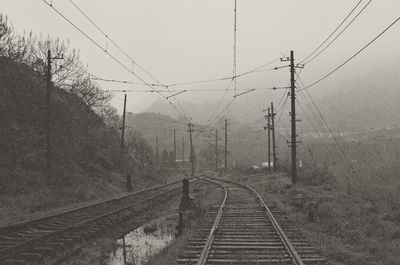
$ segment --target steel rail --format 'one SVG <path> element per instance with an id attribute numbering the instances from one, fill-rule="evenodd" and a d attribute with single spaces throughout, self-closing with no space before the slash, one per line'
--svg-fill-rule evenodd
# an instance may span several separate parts
<path id="1" fill-rule="evenodd" d="M 225 197 L 221 206 L 218 213 L 217 217 L 211 230 L 209 234 L 203 249 L 197 262 L 196 265 L 206 265 L 207 259 L 209 253 L 219 224 L 225 207 L 226 200 L 228 195 L 226 187 L 218 182 L 222 182 L 229 183 L 235 185 L 240 186 L 252 192 L 265 210 L 275 230 L 279 236 L 287 251 L 295 265 L 304 265 L 304 264 L 300 257 L 281 227 L 272 214 L 272 213 L 259 194 L 253 189 L 243 184 L 231 181 L 218 179 L 214 178 L 203 179 L 207 180 L 220 186 L 224 188 L 225 192 Z"/>
<path id="2" fill-rule="evenodd" d="M 37 222 L 41 222 L 47 219 L 52 218 L 60 217 L 63 215 L 70 214 L 76 212 L 106 203 L 110 203 L 112 202 L 121 200 L 130 197 L 149 191 L 165 187 L 167 186 L 176 184 L 182 181 L 182 179 L 176 181 L 164 184 L 154 186 L 141 190 L 121 196 L 116 198 L 103 200 L 86 205 L 71 209 L 55 214 L 50 214 L 46 216 L 34 219 L 11 224 L 0 227 L 0 236 L 4 229 L 5 230 L 16 228 L 27 224 L 31 225 Z"/>
<path id="3" fill-rule="evenodd" d="M 62 235 L 69 232 L 76 232 L 80 229 L 84 230 L 84 226 L 89 225 L 94 225 L 98 223 L 98 221 L 103 220 L 114 215 L 121 213 L 131 208 L 163 196 L 171 192 L 179 190 L 182 187 L 178 186 L 154 195 L 150 197 L 129 204 L 118 209 L 112 210 L 98 216 L 61 228 L 46 234 L 29 239 L 20 243 L 4 249 L 0 253 L 0 260 L 5 260 L 10 257 L 14 256 L 28 248 L 55 237 L 58 235 Z M 168 184 L 159 185 L 133 193 L 111 200 L 107 200 L 82 207 L 66 212 L 44 218 L 37 219 L 30 222 L 24 222 L 10 227 L 18 227 L 26 225 L 26 226 L 40 224 L 40 221 L 45 221 L 54 217 L 59 217 L 65 215 L 82 210 L 90 209 L 91 207 L 110 202 L 117 201 L 121 199 L 131 197 L 151 191 L 178 184 L 182 180 L 166 183 Z M 190 182 L 195 181 L 191 177 Z"/>
<path id="4" fill-rule="evenodd" d="M 292 257 L 292 259 L 295 263 L 297 265 L 304 265 L 304 264 L 294 247 L 286 235 L 281 227 L 264 201 L 261 197 L 255 190 L 248 186 L 243 184 L 224 180 L 226 182 L 238 185 L 243 187 L 249 190 L 255 195 L 266 211 L 269 218 L 285 246 L 288 252 Z"/>
<path id="5" fill-rule="evenodd" d="M 213 241 L 215 236 L 215 232 L 216 232 L 221 219 L 222 215 L 228 195 L 227 188 L 222 185 L 213 181 L 207 180 L 209 179 L 203 179 L 223 188 L 225 195 L 220 207 L 216 218 L 212 228 L 211 229 L 204 247 L 196 264 L 197 265 L 202 265 L 206 264 L 209 251 L 210 251 L 211 247 Z"/>
<path id="6" fill-rule="evenodd" d="M 89 219 L 55 231 L 47 234 L 43 236 L 31 239 L 19 244 L 6 249 L 1 252 L 0 255 L 2 255 L 0 260 L 16 254 L 20 250 L 25 247 L 31 246 L 39 242 L 44 241 L 50 238 L 61 234 L 66 232 L 70 232 L 78 229 L 88 224 L 95 223 L 100 220 L 104 219 L 108 217 L 122 212 L 128 209 L 152 200 L 158 197 L 165 195 L 170 192 L 180 189 L 180 186 L 175 188 L 155 195 L 151 197 L 134 203 L 130 205 L 124 207 L 117 210 L 112 211 L 97 217 Z"/>

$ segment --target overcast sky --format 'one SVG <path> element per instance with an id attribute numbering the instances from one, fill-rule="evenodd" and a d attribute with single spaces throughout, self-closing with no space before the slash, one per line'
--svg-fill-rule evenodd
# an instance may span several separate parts
<path id="1" fill-rule="evenodd" d="M 173 83 L 222 77 L 232 75 L 233 55 L 233 0 L 117 0 L 113 1 L 97 0 L 72 0 L 89 16 L 117 43 L 144 68 L 163 83 Z M 238 0 L 237 17 L 237 73 L 245 72 L 294 50 L 296 59 L 302 59 L 322 42 L 360 0 Z M 70 41 L 70 46 L 79 49 L 82 61 L 89 65 L 89 71 L 101 77 L 136 81 L 135 78 L 96 47 L 41 0 L 0 0 L 2 13 L 7 15 L 18 32 L 28 31 L 45 36 L 59 37 Z M 365 11 L 328 50 L 304 69 L 302 75 L 304 83 L 310 83 L 340 64 L 370 40 L 400 15 L 400 0 L 374 0 Z M 330 78 L 310 90 L 311 93 L 320 94 L 351 78 L 361 78 L 363 72 L 379 67 L 383 69 L 399 59 L 400 24 L 394 27 L 356 59 Z M 283 69 L 277 72 L 268 71 L 255 73 L 238 79 L 238 88 L 252 88 L 276 86 L 286 86 L 289 81 L 289 69 Z M 105 37 L 78 12 L 68 0 L 53 0 L 52 5 L 102 45 L 106 43 Z M 150 93 L 129 93 L 128 111 L 139 112 L 161 97 Z M 180 100 L 218 100 L 224 92 L 196 93 L 190 92 L 178 96 Z M 229 81 L 189 86 L 180 89 L 197 89 L 226 88 Z M 103 83 L 103 89 L 146 89 L 142 86 Z M 131 64 L 108 42 L 109 51 L 128 65 Z M 113 103 L 120 111 L 122 102 L 122 94 L 117 94 Z M 253 92 L 263 96 L 274 97 L 273 92 Z M 149 78 L 138 71 L 141 76 L 150 82 Z M 281 62 L 270 66 L 282 66 Z M 362 6 L 368 2 L 363 0 Z"/>

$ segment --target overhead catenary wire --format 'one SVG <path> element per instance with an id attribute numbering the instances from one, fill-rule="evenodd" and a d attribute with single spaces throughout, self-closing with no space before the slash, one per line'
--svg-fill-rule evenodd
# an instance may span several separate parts
<path id="1" fill-rule="evenodd" d="M 90 22 L 105 36 L 106 40 L 110 40 L 113 45 L 123 54 L 132 62 L 132 64 L 140 69 L 146 74 L 154 81 L 158 84 L 150 84 L 148 85 L 155 86 L 162 86 L 167 88 L 168 91 L 168 86 L 161 84 L 162 83 L 140 65 L 125 51 L 112 39 L 111 39 L 107 33 L 102 29 L 80 8 L 71 0 L 67 0 L 87 19 Z M 183 112 L 184 114 L 188 116 L 190 120 L 192 119 L 188 113 L 184 110 L 181 104 L 175 99 L 175 101 L 179 106 Z M 113 80 L 114 82 L 118 82 L 118 80 Z M 165 99 L 169 100 L 169 96 Z M 133 68 L 131 72 L 134 72 Z M 127 83 L 125 82 L 119 82 L 122 83 Z M 106 80 L 101 80 L 104 81 Z"/>
<path id="2" fill-rule="evenodd" d="M 277 113 L 281 112 L 280 113 L 280 115 L 279 115 L 277 120 L 275 121 L 275 125 L 278 125 L 283 115 L 285 107 L 289 97 L 289 94 L 287 94 L 286 98 L 282 106 L 281 110 L 276 112 Z"/>
<path id="3" fill-rule="evenodd" d="M 309 101 L 312 105 L 322 122 L 329 135 L 330 135 L 333 141 L 333 142 L 337 149 L 339 154 L 342 158 L 344 164 L 348 164 L 349 167 L 354 176 L 354 177 L 358 182 L 360 185 L 362 196 L 364 197 L 366 196 L 366 192 L 365 187 L 355 169 L 351 163 L 349 163 L 349 158 L 348 160 L 347 156 L 335 135 L 324 117 L 313 99 L 307 90 L 305 90 L 306 99 L 308 97 Z M 301 94 L 303 90 L 299 89 L 300 93 L 297 94 Z"/>
<path id="4" fill-rule="evenodd" d="M 189 81 L 178 83 L 174 83 L 168 84 L 165 86 L 170 87 L 184 86 L 191 85 L 205 83 L 216 82 L 221 81 L 232 80 L 236 79 L 240 77 L 246 76 L 252 73 L 258 72 L 259 70 L 276 62 L 280 60 L 278 58 L 256 67 L 248 71 L 238 74 L 234 76 L 227 76 L 219 78 L 209 79 L 190 81 Z M 277 69 L 275 67 L 273 68 L 262 70 L 265 71 L 272 71 Z"/>
<path id="5" fill-rule="evenodd" d="M 161 92 L 166 93 L 181 93 L 186 92 L 184 93 L 200 92 L 198 93 L 207 92 L 221 92 L 226 90 L 224 89 L 186 89 L 184 90 L 166 90 Z M 130 93 L 152 93 L 156 92 L 155 90 L 151 89 L 139 90 L 141 89 L 109 89 L 111 90 L 106 90 L 104 91 L 110 92 L 114 92 L 119 93 L 117 92 Z M 242 91 L 245 93 L 252 91 L 259 91 L 270 90 L 285 89 L 289 87 L 261 87 L 259 88 L 241 88 L 236 90 L 238 91 Z M 241 94 L 237 94 L 236 97 L 241 96 Z M 168 98 L 172 96 L 166 96 Z"/>
<path id="6" fill-rule="evenodd" d="M 311 62 L 317 58 L 320 55 L 334 43 L 339 37 L 358 17 L 369 5 L 372 1 L 373 0 L 369 0 L 367 3 L 356 15 L 347 25 L 344 29 L 340 31 L 338 35 L 321 50 L 315 55 L 310 59 L 303 63 L 305 64 L 305 65 Z"/>
<path id="7" fill-rule="evenodd" d="M 400 17 L 399 17 L 396 19 L 388 26 L 375 37 L 349 58 L 337 67 L 316 81 L 312 83 L 301 88 L 300 91 L 303 90 L 305 90 L 319 83 L 327 78 L 333 74 L 345 65 L 352 60 L 361 53 L 368 47 L 378 39 L 385 33 L 400 20 Z"/>
<path id="8" fill-rule="evenodd" d="M 234 0 L 234 31 L 233 50 L 233 69 L 234 87 L 234 96 L 236 96 L 237 80 L 236 80 L 237 54 L 237 0 Z"/>
<path id="9" fill-rule="evenodd" d="M 211 123 L 215 121 L 224 114 L 227 109 L 235 102 L 236 98 L 232 98 L 234 99 L 231 99 L 231 101 L 229 101 L 227 105 L 223 108 L 217 116 L 213 118 L 210 122 Z"/>
<path id="10" fill-rule="evenodd" d="M 325 146 L 327 148 L 329 155 L 333 160 L 334 158 L 333 153 L 331 150 L 331 149 L 319 130 L 317 128 L 315 124 L 312 119 L 311 115 L 306 111 L 305 107 L 303 107 L 303 104 L 300 103 L 299 99 L 296 98 L 296 100 L 301 109 L 304 114 L 304 115 L 314 130 L 317 136 Z M 309 108 L 311 111 L 312 112 L 311 108 L 307 104 L 306 100 L 304 100 L 305 106 Z M 298 93 L 301 95 L 302 95 L 302 93 Z"/>
<path id="11" fill-rule="evenodd" d="M 128 84 L 139 85 L 143 86 L 143 83 L 124 80 L 108 79 L 100 77 L 97 75 L 92 73 L 80 65 L 79 66 L 79 62 L 74 63 L 72 59 L 67 56 L 65 56 L 64 59 L 65 59 L 72 63 L 76 67 L 78 68 L 89 76 L 90 76 L 92 80 L 99 81 L 110 82 Z M 154 86 L 159 86 L 156 84 L 148 84 Z"/>
<path id="12" fill-rule="evenodd" d="M 155 92 L 168 101 L 171 106 L 185 119 L 186 119 L 189 123 L 192 119 L 186 116 L 180 111 L 178 109 L 169 99 L 166 99 L 166 96 L 162 94 L 162 92 L 156 89 L 152 86 L 150 84 L 146 83 L 144 79 L 143 79 L 130 69 L 113 55 L 106 50 L 104 50 L 102 46 L 92 38 L 74 23 L 63 14 L 50 3 L 45 0 L 41 0 L 43 2 L 51 8 L 65 20 L 89 40 L 89 41 L 106 54 L 118 64 L 126 70 L 145 85 L 153 89 Z"/>
<path id="13" fill-rule="evenodd" d="M 217 112 L 220 107 L 220 106 L 222 103 L 232 84 L 233 80 L 231 79 L 229 83 L 224 92 L 224 93 L 221 98 L 216 105 L 216 106 L 212 112 L 211 113 L 209 117 L 206 122 L 206 125 L 208 125 L 216 112 Z"/>
<path id="14" fill-rule="evenodd" d="M 94 26 L 105 36 L 106 40 L 110 40 L 111 43 L 123 54 L 137 67 L 139 68 L 154 81 L 160 85 L 162 85 L 161 84 L 158 79 L 157 79 L 151 74 L 147 71 L 139 64 L 125 51 L 102 29 L 99 25 L 94 22 L 94 20 L 89 17 L 76 3 L 71 0 L 68 0 L 93 26 Z"/>
<path id="15" fill-rule="evenodd" d="M 354 12 L 361 3 L 364 0 L 360 0 L 353 8 L 350 12 L 341 22 L 330 34 L 319 46 L 303 59 L 299 62 L 301 63 L 305 62 L 307 60 L 312 56 L 328 41 L 339 29 L 347 20 Z"/>
<path id="16" fill-rule="evenodd" d="M 284 97 L 285 99 L 285 94 L 287 97 L 288 93 L 288 89 L 290 88 L 289 84 L 290 85 L 289 83 L 287 87 L 286 87 L 287 89 L 283 91 L 282 95 L 279 101 L 278 100 L 278 105 L 277 103 L 275 107 L 277 110 L 280 108 L 281 102 L 282 104 Z"/>

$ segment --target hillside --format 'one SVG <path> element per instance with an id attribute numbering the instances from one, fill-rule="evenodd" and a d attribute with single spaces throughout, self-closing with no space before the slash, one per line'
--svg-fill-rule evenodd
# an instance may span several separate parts
<path id="1" fill-rule="evenodd" d="M 0 57 L 0 209 L 0 225 L 15 220 L 25 219 L 29 216 L 37 216 L 60 207 L 70 207 L 86 202 L 113 196 L 120 195 L 126 190 L 125 180 L 120 174 L 119 164 L 120 150 L 120 136 L 118 130 L 108 125 L 77 95 L 54 86 L 52 90 L 51 111 L 52 174 L 50 178 L 46 178 L 46 165 L 45 94 L 46 88 L 43 75 L 27 66 L 4 57 Z M 135 190 L 155 183 L 154 179 L 133 174 L 133 184 Z"/>

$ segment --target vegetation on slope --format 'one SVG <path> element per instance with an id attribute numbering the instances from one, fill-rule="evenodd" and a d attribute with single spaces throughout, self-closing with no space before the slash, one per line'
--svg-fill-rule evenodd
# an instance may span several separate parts
<path id="1" fill-rule="evenodd" d="M 31 34 L 24 36 L 16 34 L 5 17 L 0 15 L 0 173 L 0 219 L 2 224 L 21 219 L 26 219 L 28 215 L 37 217 L 50 209 L 70 207 L 92 200 L 119 195 L 126 190 L 125 175 L 131 174 L 134 190 L 153 184 L 158 181 L 152 176 L 151 165 L 153 158 L 152 148 L 139 134 L 127 134 L 126 140 L 125 169 L 122 176 L 120 168 L 121 158 L 120 145 L 119 118 L 115 110 L 110 104 L 111 96 L 100 89 L 87 73 L 79 60 L 79 54 L 76 50 L 69 51 L 68 44 L 62 41 L 49 39 L 44 40 L 36 38 Z M 48 48 L 55 55 L 64 54 L 64 59 L 53 63 L 50 126 L 51 148 L 51 176 L 46 176 L 46 57 Z M 134 170 L 137 166 L 141 170 Z"/>

